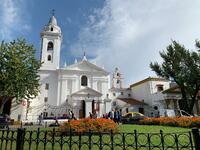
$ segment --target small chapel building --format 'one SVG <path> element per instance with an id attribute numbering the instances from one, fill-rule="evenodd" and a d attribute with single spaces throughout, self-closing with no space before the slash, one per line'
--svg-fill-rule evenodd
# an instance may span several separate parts
<path id="1" fill-rule="evenodd" d="M 91 62 L 87 59 L 85 53 L 81 61 L 75 61 L 74 64 L 68 65 L 63 66 L 65 67 L 60 67 L 60 59 L 62 39 L 62 35 L 61 28 L 58 26 L 57 21 L 54 15 L 52 15 L 48 23 L 44 28 L 40 35 L 41 37 L 41 61 L 43 63 L 39 71 L 40 79 L 40 92 L 36 98 L 32 100 L 27 104 L 18 106 L 12 107 L 11 117 L 15 119 L 21 117 L 21 120 L 37 120 L 39 115 L 43 114 L 46 116 L 58 116 L 67 113 L 72 110 L 76 118 L 81 118 L 88 117 L 90 112 L 92 113 L 96 112 L 99 117 L 111 110 L 111 100 L 107 99 L 107 94 L 110 87 L 110 74 L 103 68 L 98 66 Z"/>

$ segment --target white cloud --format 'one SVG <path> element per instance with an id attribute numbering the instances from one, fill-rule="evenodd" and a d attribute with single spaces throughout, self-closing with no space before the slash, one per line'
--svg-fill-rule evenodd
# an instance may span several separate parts
<path id="1" fill-rule="evenodd" d="M 31 26 L 29 25 L 27 20 L 25 18 L 24 11 L 25 11 L 24 7 L 25 1 L 23 0 L 1 0 L 0 3 L 1 1 L 0 10 L 1 8 L 0 15 L 1 24 L 0 33 L 0 40 L 11 40 L 14 34 L 18 32 L 30 31 L 31 30 Z M 27 15 L 27 12 L 26 13 Z"/>
<path id="2" fill-rule="evenodd" d="M 138 1 L 134 0 L 106 0 L 103 8 L 94 10 L 94 13 L 88 17 L 88 24 L 81 29 L 78 42 L 75 44 L 71 45 L 71 53 L 74 55 L 79 55 L 82 53 L 81 48 L 83 45 L 89 54 L 94 57 L 97 64 L 104 65 L 109 71 L 113 71 L 116 66 L 120 68 L 124 76 L 126 85 L 154 74 L 150 70 L 149 65 L 150 61 L 159 61 L 160 59 L 158 52 L 164 49 L 169 44 L 171 39 L 175 39 L 182 43 L 189 48 L 193 48 L 194 40 L 200 37 L 200 20 L 198 19 L 200 15 L 200 1 L 196 0 L 192 1 L 184 0 L 180 1 L 176 0 L 169 0 L 165 1 L 161 0 L 152 1 L 142 0 Z M 76 50 L 80 48 L 80 52 Z"/>

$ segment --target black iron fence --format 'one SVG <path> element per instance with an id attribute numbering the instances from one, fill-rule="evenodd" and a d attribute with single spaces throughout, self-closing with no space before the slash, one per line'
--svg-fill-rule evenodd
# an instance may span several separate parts
<path id="1" fill-rule="evenodd" d="M 105 133 L 89 132 L 82 134 L 71 131 L 63 133 L 55 130 L 56 129 L 50 130 L 41 129 L 33 130 L 21 128 L 15 130 L 7 129 L 0 129 L 0 150 L 51 150 L 49 149 L 56 150 L 200 150 L 200 140 L 199 131 L 197 128 L 193 128 L 192 131 L 187 132 L 175 133 L 164 133 L 161 129 L 159 133 L 138 133 L 135 129 L 133 133 L 113 133 L 112 131 L 109 133 Z"/>

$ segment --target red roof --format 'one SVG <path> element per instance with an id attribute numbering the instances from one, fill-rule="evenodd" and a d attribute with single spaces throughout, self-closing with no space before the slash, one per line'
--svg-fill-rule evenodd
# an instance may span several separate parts
<path id="1" fill-rule="evenodd" d="M 147 105 L 147 104 L 141 101 L 135 99 L 129 98 L 117 98 L 120 100 L 129 104 L 134 105 Z"/>

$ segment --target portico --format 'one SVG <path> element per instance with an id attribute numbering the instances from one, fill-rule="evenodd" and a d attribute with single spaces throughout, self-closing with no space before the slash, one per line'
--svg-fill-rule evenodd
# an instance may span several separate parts
<path id="1" fill-rule="evenodd" d="M 76 92 L 71 94 L 71 98 L 70 103 L 71 105 L 76 107 L 76 109 L 74 109 L 74 114 L 75 114 L 77 118 L 82 118 L 87 117 L 89 116 L 89 112 L 93 113 L 96 112 L 97 116 L 102 116 L 105 111 L 104 108 L 104 101 L 101 99 L 102 95 L 101 93 L 95 90 L 88 87 L 84 87 L 84 88 Z"/>

